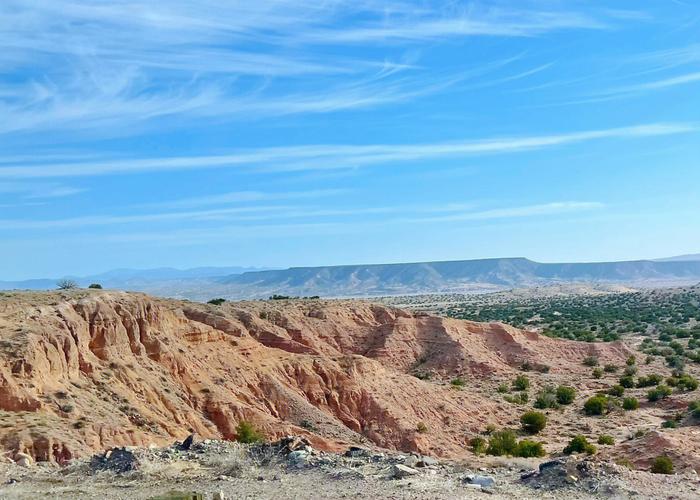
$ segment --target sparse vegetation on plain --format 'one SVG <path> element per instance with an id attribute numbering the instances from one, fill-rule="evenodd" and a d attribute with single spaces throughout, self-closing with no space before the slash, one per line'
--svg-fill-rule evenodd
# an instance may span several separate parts
<path id="1" fill-rule="evenodd" d="M 563 453 L 567 454 L 578 453 L 594 454 L 596 452 L 596 448 L 594 445 L 590 444 L 586 437 L 582 435 L 577 435 L 570 441 L 568 445 L 564 448 Z"/>
<path id="2" fill-rule="evenodd" d="M 76 281 L 69 279 L 62 279 L 56 282 L 56 287 L 60 290 L 69 290 L 78 288 L 78 285 Z"/>
<path id="3" fill-rule="evenodd" d="M 584 403 L 584 412 L 588 415 L 594 415 L 598 416 L 603 415 L 608 412 L 609 406 L 609 400 L 606 396 L 602 395 L 598 395 L 590 398 Z"/>
<path id="4" fill-rule="evenodd" d="M 622 406 L 624 410 L 629 411 L 635 410 L 639 409 L 639 402 L 637 398 L 632 397 L 628 397 L 623 399 L 623 401 Z"/>
<path id="5" fill-rule="evenodd" d="M 615 444 L 615 441 L 613 437 L 609 435 L 600 435 L 598 439 L 598 444 L 602 445 L 611 446 Z"/>
<path id="6" fill-rule="evenodd" d="M 543 430 L 546 426 L 547 422 L 547 417 L 543 413 L 535 411 L 529 411 L 522 415 L 520 419 L 522 427 L 524 431 L 530 434 L 536 434 Z"/>
<path id="7" fill-rule="evenodd" d="M 251 422 L 245 421 L 240 421 L 235 428 L 236 440 L 241 443 L 248 444 L 264 441 L 264 435 L 259 431 L 255 427 Z"/>
<path id="8" fill-rule="evenodd" d="M 658 474 L 673 474 L 674 468 L 673 461 L 667 456 L 661 456 L 654 459 L 651 468 L 651 472 Z"/>
<path id="9" fill-rule="evenodd" d="M 513 382 L 513 389 L 517 391 L 526 391 L 530 386 L 530 381 L 528 377 L 524 375 L 518 375 Z"/>
<path id="10" fill-rule="evenodd" d="M 676 289 L 592 295 L 583 294 L 563 296 L 516 296 L 505 293 L 486 296 L 474 296 L 462 295 L 454 304 L 437 311 L 448 316 L 475 321 L 499 321 L 522 328 L 536 328 L 549 336 L 587 341 L 616 341 L 627 335 L 647 336 L 643 351 L 647 354 L 667 356 L 672 353 L 681 355 L 689 360 L 700 362 L 700 353 L 697 342 L 700 338 L 700 291 L 696 288 L 680 288 Z M 633 365 L 637 362 L 636 357 L 627 361 Z M 674 339 L 678 344 L 670 346 Z"/>

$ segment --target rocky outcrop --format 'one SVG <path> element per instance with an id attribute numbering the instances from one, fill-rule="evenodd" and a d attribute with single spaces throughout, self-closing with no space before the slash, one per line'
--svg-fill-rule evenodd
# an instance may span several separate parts
<path id="1" fill-rule="evenodd" d="M 421 315 L 359 301 L 324 301 L 312 300 L 233 303 L 216 306 L 160 299 L 122 292 L 84 291 L 68 293 L 4 293 L 0 301 L 0 444 L 14 451 L 25 452 L 39 460 L 61 461 L 114 446 L 164 444 L 194 432 L 203 437 L 236 439 L 236 425 L 243 420 L 252 422 L 270 438 L 302 433 L 319 448 L 338 449 L 352 443 L 371 443 L 383 447 L 440 456 L 462 455 L 468 432 L 483 428 L 485 419 L 508 421 L 514 410 L 478 395 L 478 380 L 509 373 L 525 362 L 550 366 L 552 371 L 568 370 L 593 352 L 604 361 L 621 361 L 630 353 L 620 344 L 593 345 L 551 339 L 498 324 L 480 324 Z M 459 392 L 445 382 L 455 376 L 465 377 L 472 385 Z M 431 373 L 430 382 L 413 376 L 419 373 Z"/>

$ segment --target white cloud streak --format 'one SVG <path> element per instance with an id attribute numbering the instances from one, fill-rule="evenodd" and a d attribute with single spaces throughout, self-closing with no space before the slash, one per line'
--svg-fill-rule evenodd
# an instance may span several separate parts
<path id="1" fill-rule="evenodd" d="M 561 134 L 485 139 L 456 142 L 409 145 L 318 145 L 270 148 L 244 151 L 237 154 L 213 156 L 125 159 L 108 160 L 96 162 L 53 163 L 41 165 L 8 165 L 0 167 L 0 179 L 79 177 L 83 176 L 122 175 L 150 172 L 228 168 L 254 168 L 258 172 L 310 171 L 347 168 L 445 158 L 457 158 L 488 154 L 504 154 L 558 147 L 592 141 L 610 139 L 633 139 L 684 134 L 698 132 L 698 125 L 690 123 L 655 123 L 632 126 Z"/>
<path id="2" fill-rule="evenodd" d="M 344 194 L 349 191 L 345 189 L 320 189 L 304 191 L 282 192 L 240 191 L 214 194 L 202 196 L 182 198 L 177 200 L 167 201 L 149 204 L 148 206 L 156 206 L 164 208 L 183 208 L 224 204 L 287 200 L 304 200 L 335 196 Z"/>
<path id="3" fill-rule="evenodd" d="M 15 195 L 22 199 L 41 199 L 58 198 L 72 196 L 86 191 L 86 189 L 69 186 L 61 184 L 51 183 L 17 182 L 0 182 L 0 194 Z"/>
<path id="4" fill-rule="evenodd" d="M 602 93 L 602 95 L 619 96 L 630 95 L 649 91 L 658 90 L 694 83 L 700 81 L 700 72 L 692 72 L 667 78 L 651 81 L 616 88 Z"/>
<path id="5" fill-rule="evenodd" d="M 0 219 L 0 230 L 75 229 L 97 226 L 103 227 L 146 223 L 151 224 L 192 221 L 211 222 L 219 226 L 233 221 L 240 222 L 251 222 L 269 220 L 277 221 L 299 219 L 310 219 L 303 224 L 357 224 L 361 225 L 444 222 L 472 221 L 542 216 L 587 211 L 603 208 L 604 204 L 597 202 L 576 202 L 568 201 L 508 208 L 499 208 L 475 211 L 471 204 L 457 203 L 429 206 L 391 206 L 340 208 L 334 209 L 285 206 L 259 206 L 239 207 L 179 212 L 166 212 L 126 215 L 101 215 L 45 220 Z M 378 221 L 374 220 L 357 222 L 356 218 L 370 215 L 395 215 Z M 330 218 L 333 222 L 323 221 Z"/>

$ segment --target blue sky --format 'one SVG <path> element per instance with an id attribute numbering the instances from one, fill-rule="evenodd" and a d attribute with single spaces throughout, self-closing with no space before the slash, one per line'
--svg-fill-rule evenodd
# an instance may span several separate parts
<path id="1" fill-rule="evenodd" d="M 0 7 L 0 279 L 94 273 L 117 267 L 236 265 L 272 267 L 524 256 L 543 261 L 588 261 L 656 257 L 700 252 L 700 3 L 689 0 L 604 1 L 548 0 L 473 1 L 329 0 L 323 2 L 178 0 L 162 2 L 63 0 L 4 0 Z"/>

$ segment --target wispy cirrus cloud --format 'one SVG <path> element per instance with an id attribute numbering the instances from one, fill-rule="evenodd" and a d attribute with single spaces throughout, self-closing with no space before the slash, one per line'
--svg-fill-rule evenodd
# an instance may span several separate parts
<path id="1" fill-rule="evenodd" d="M 319 2 L 272 0 L 261 2 L 218 2 L 211 0 L 178 0 L 146 3 L 123 0 L 101 2 L 6 0 L 0 4 L 3 29 L 0 35 L 0 69 L 22 76 L 0 82 L 0 134 L 72 129 L 111 134 L 127 134 L 160 118 L 233 119 L 363 109 L 409 100 L 444 90 L 464 77 L 465 68 L 436 74 L 404 60 L 413 40 L 442 40 L 478 36 L 511 37 L 537 36 L 563 30 L 595 30 L 607 28 L 621 16 L 605 9 L 546 7 L 534 2 L 521 3 L 517 9 L 491 0 L 464 4 L 443 0 L 418 5 L 412 1 L 338 0 Z M 375 45 L 390 41 L 399 43 L 394 50 L 383 50 L 378 57 L 346 54 L 341 47 L 358 44 Z M 510 77 L 521 78 L 528 75 L 522 72 Z"/>
<path id="2" fill-rule="evenodd" d="M 493 9 L 479 10 L 471 8 L 456 9 L 452 18 L 440 17 L 414 19 L 406 21 L 400 20 L 338 31 L 320 30 L 306 35 L 305 39 L 320 43 L 366 43 L 393 40 L 424 40 L 448 37 L 483 36 L 500 36 L 513 37 L 534 36 L 549 32 L 567 29 L 602 29 L 608 27 L 606 23 L 591 16 L 577 12 L 559 12 Z"/>
<path id="3" fill-rule="evenodd" d="M 183 208 L 238 203 L 264 202 L 268 201 L 291 200 L 306 200 L 331 197 L 347 193 L 350 190 L 344 189 L 318 189 L 316 190 L 275 192 L 251 191 L 237 191 L 222 193 L 215 193 L 204 196 L 198 196 L 182 198 L 175 200 L 152 203 L 148 206 L 156 206 L 166 208 Z"/>
<path id="4" fill-rule="evenodd" d="M 610 139 L 633 139 L 693 133 L 699 130 L 698 125 L 691 123 L 653 123 L 633 126 L 559 134 L 515 137 L 505 137 L 442 143 L 398 145 L 383 144 L 373 145 L 319 145 L 267 148 L 245 151 L 235 154 L 214 156 L 118 159 L 92 162 L 50 163 L 39 165 L 6 165 L 0 167 L 0 179 L 70 177 L 135 174 L 145 172 L 253 167 L 259 172 L 306 171 L 350 168 L 441 158 L 454 158 L 488 154 L 506 154 L 557 147 L 592 141 Z"/>
<path id="5" fill-rule="evenodd" d="M 603 98 L 623 97 L 641 94 L 650 91 L 661 90 L 673 87 L 700 82 L 700 71 L 697 71 L 660 79 L 642 82 L 610 89 L 597 94 Z"/>
<path id="6" fill-rule="evenodd" d="M 200 237 L 202 243 L 210 241 L 212 237 L 229 239 L 233 236 L 270 235 L 270 231 L 285 227 L 285 231 L 305 229 L 311 232 L 320 229 L 342 233 L 346 231 L 365 230 L 375 227 L 409 225 L 428 223 L 451 223 L 545 217 L 589 212 L 605 208 L 605 204 L 599 202 L 579 201 L 563 201 L 539 204 L 476 210 L 473 205 L 460 203 L 420 206 L 413 205 L 326 209 L 278 206 L 242 207 L 181 212 L 148 213 L 129 215 L 103 215 L 44 220 L 0 219 L 0 229 L 15 231 L 31 231 L 39 229 L 50 229 L 58 231 L 103 227 L 149 224 L 149 231 L 128 233 L 120 236 L 110 229 L 108 239 L 147 240 L 169 240 L 187 235 Z M 203 227 L 186 226 L 183 230 L 179 224 L 188 221 L 201 221 L 210 223 Z M 169 223 L 179 223 L 176 227 L 160 233 L 158 229 Z M 379 219 L 376 215 L 385 216 Z"/>
<path id="7" fill-rule="evenodd" d="M 20 200 L 30 200 L 56 198 L 71 196 L 87 191 L 86 189 L 55 183 L 16 182 L 0 182 L 0 194 L 11 195 L 17 196 Z"/>
<path id="8" fill-rule="evenodd" d="M 572 213 L 585 212 L 604 208 L 606 204 L 599 202 L 589 202 L 567 201 L 565 202 L 555 202 L 533 205 L 505 208 L 498 208 L 480 211 L 411 219 L 412 222 L 446 222 L 469 221 L 530 217 Z"/>
<path id="9" fill-rule="evenodd" d="M 553 103 L 555 105 L 584 104 L 597 103 L 636 97 L 644 97 L 653 93 L 680 87 L 685 87 L 700 82 L 700 72 L 697 67 L 700 60 L 700 44 L 690 42 L 690 44 L 652 51 L 633 54 L 616 55 L 612 54 L 605 57 L 606 67 L 598 73 L 593 73 L 581 78 L 557 80 L 519 89 L 518 92 L 523 92 L 552 89 L 554 87 L 567 87 L 570 94 L 577 97 Z"/>

